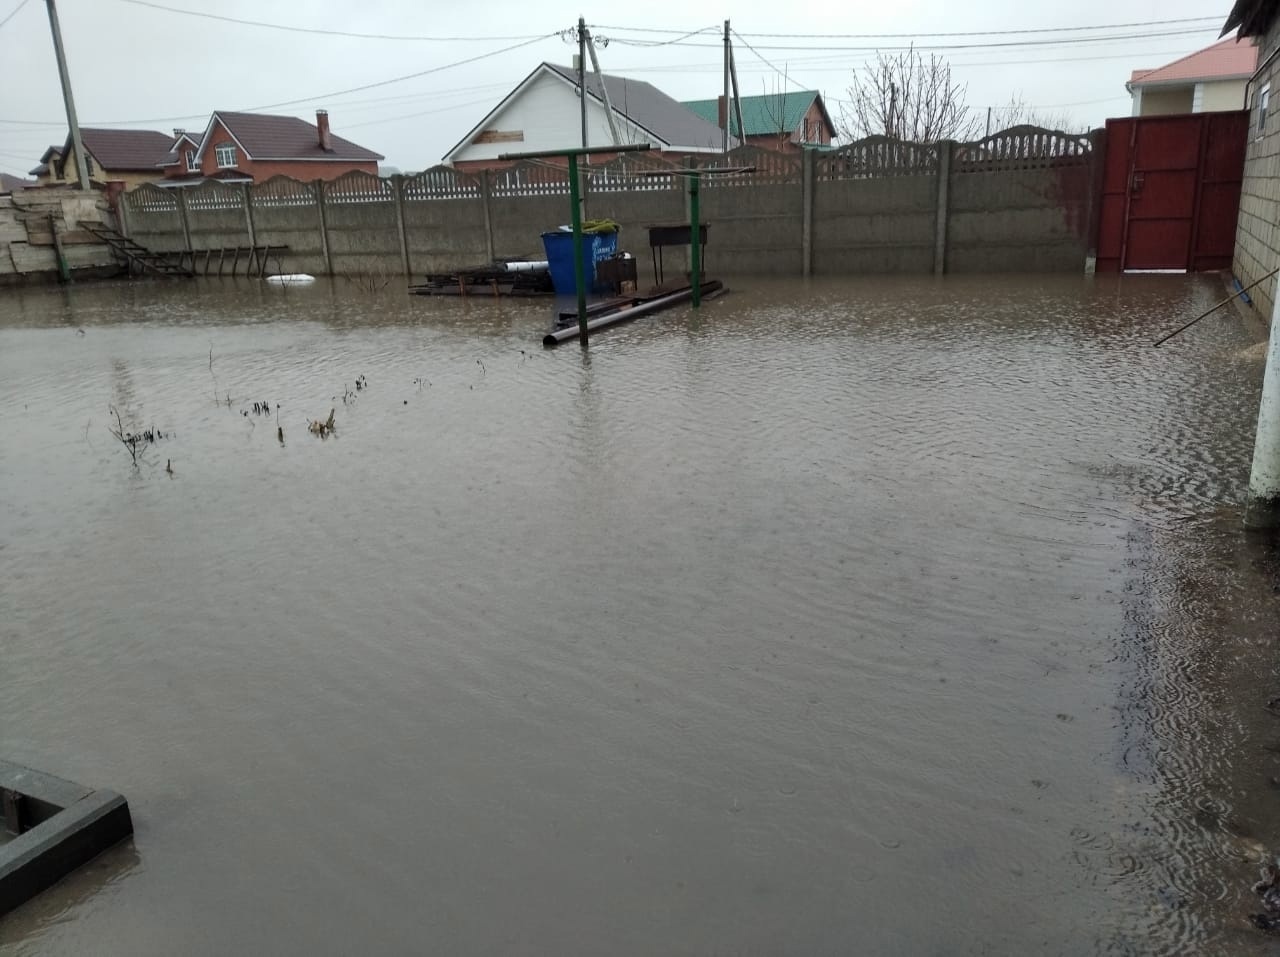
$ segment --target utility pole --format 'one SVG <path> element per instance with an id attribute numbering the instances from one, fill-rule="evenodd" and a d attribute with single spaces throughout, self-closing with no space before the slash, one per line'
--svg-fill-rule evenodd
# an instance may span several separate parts
<path id="1" fill-rule="evenodd" d="M 986 131 L 985 136 L 989 137 L 991 133 L 992 107 L 988 106 L 986 122 Z"/>
<path id="2" fill-rule="evenodd" d="M 724 22 L 723 45 L 724 49 L 723 58 L 723 97 L 721 103 L 721 114 L 723 118 L 722 145 L 722 152 L 728 154 L 730 139 L 729 130 L 731 125 L 729 108 L 730 82 L 730 20 L 726 18 Z"/>
<path id="3" fill-rule="evenodd" d="M 729 47 L 729 62 L 735 115 L 737 120 L 738 131 L 738 145 L 746 145 L 746 136 L 742 110 L 738 78 L 732 43 Z"/>
<path id="4" fill-rule="evenodd" d="M 64 100 L 78 175 L 80 189 L 87 190 L 91 188 L 85 153 L 77 118 L 62 40 L 58 18 L 54 0 L 46 0 L 57 63 L 63 92 Z"/>
<path id="5" fill-rule="evenodd" d="M 579 48 L 578 59 L 578 80 L 580 96 L 581 136 L 581 147 L 584 151 L 588 147 L 587 104 L 587 92 L 585 86 L 586 36 L 585 18 L 580 16 L 578 23 L 577 35 Z"/>
<path id="6" fill-rule="evenodd" d="M 599 62 L 593 39 L 589 31 L 587 31 L 585 43 L 591 60 L 593 70 L 601 87 L 601 95 L 604 102 L 607 120 L 613 144 L 621 145 L 621 140 L 615 119 L 614 112 L 606 83 L 600 68 Z"/>

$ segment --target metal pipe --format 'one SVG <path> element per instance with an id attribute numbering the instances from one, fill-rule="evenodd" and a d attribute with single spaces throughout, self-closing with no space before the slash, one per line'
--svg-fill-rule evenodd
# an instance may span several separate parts
<path id="1" fill-rule="evenodd" d="M 697 174 L 689 178 L 691 229 L 691 273 L 692 305 L 694 309 L 700 308 L 701 291 L 700 213 L 699 190 L 700 178 Z"/>
<path id="2" fill-rule="evenodd" d="M 1191 327 L 1234 299 L 1240 296 L 1280 271 L 1279 266 L 1255 281 L 1233 293 L 1193 319 L 1153 342 L 1153 347 L 1157 347 Z"/>
<path id="3" fill-rule="evenodd" d="M 667 308 L 692 297 L 693 289 L 689 288 L 676 291 L 665 296 L 592 319 L 587 326 L 593 331 L 631 320 L 652 312 Z M 577 333 L 571 326 L 548 333 L 543 339 L 543 344 L 548 347 L 557 345 L 573 337 Z M 709 295 L 719 292 L 724 287 L 719 280 L 709 280 L 700 291 Z"/>
<path id="4" fill-rule="evenodd" d="M 588 346 L 588 327 L 586 309 L 586 289 L 582 258 L 583 242 L 581 211 L 579 204 L 578 157 L 572 153 L 567 157 L 570 188 L 572 235 L 572 246 L 580 342 L 583 347 Z"/>

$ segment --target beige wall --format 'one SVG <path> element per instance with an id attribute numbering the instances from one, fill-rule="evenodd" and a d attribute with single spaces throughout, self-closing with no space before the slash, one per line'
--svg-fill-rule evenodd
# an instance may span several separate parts
<path id="1" fill-rule="evenodd" d="M 112 181 L 122 182 L 127 190 L 142 184 L 159 180 L 163 177 L 163 171 L 158 168 L 153 172 L 147 171 L 121 171 L 103 170 L 95 158 L 91 163 L 92 174 L 90 178 L 93 183 L 101 184 Z M 75 186 L 78 182 L 77 166 L 74 155 L 68 157 L 64 169 L 65 176 L 58 178 L 54 170 L 56 163 L 55 159 L 50 159 L 50 172 L 36 177 L 40 186 L 69 184 Z"/>
<path id="2" fill-rule="evenodd" d="M 1280 56 L 1267 65 L 1251 89 L 1251 116 L 1237 228 L 1233 272 L 1245 286 L 1260 278 L 1280 264 L 1280 233 L 1275 226 L 1280 220 L 1280 121 L 1272 105 L 1262 136 L 1257 129 L 1256 97 L 1261 86 L 1270 82 L 1273 92 L 1280 87 Z M 1249 293 L 1255 308 L 1262 319 L 1270 321 L 1277 281 L 1269 278 Z M 1280 17 L 1259 43 L 1259 62 L 1263 64 L 1280 45 Z"/>
<path id="3" fill-rule="evenodd" d="M 1185 87 L 1161 88 L 1142 88 L 1142 94 L 1139 115 L 1144 116 L 1192 113 L 1194 89 L 1189 85 Z"/>
<path id="4" fill-rule="evenodd" d="M 1210 112 L 1238 110 L 1244 108 L 1244 96 L 1246 81 L 1242 80 L 1209 82 L 1203 84 L 1200 112 Z"/>

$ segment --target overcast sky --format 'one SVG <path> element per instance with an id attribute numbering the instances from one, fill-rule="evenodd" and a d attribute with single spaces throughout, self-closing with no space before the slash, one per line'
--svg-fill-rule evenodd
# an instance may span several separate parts
<path id="1" fill-rule="evenodd" d="M 216 5 L 194 0 L 57 0 L 77 108 L 82 125 L 155 129 L 202 128 L 213 109 L 286 113 L 314 120 L 315 108 L 328 108 L 334 132 L 386 155 L 387 163 L 409 171 L 430 167 L 541 60 L 569 63 L 576 48 L 557 35 L 584 13 L 599 41 L 602 70 L 650 82 L 677 99 L 709 98 L 721 92 L 721 21 L 731 18 L 743 95 L 806 88 L 821 89 L 837 122 L 853 69 L 873 55 L 868 49 L 915 41 L 919 46 L 970 45 L 944 51 L 976 111 L 1007 103 L 1013 94 L 1034 106 L 1090 126 L 1130 111 L 1124 84 L 1133 68 L 1157 66 L 1214 42 L 1231 4 L 1185 0 L 1080 0 L 1034 4 L 992 0 L 967 5 L 945 0 L 791 2 L 726 0 L 717 5 L 678 0 L 648 0 L 599 13 L 557 0 L 478 0 L 468 3 L 410 0 L 361 0 L 357 3 L 226 0 Z M 66 126 L 45 0 L 0 0 L 0 32 L 0 172 L 24 173 L 36 164 L 45 146 L 65 140 Z M 392 38 L 359 38 L 288 31 L 169 12 L 164 7 L 310 29 L 386 35 Z M 1197 22 L 1011 36 L 988 31 L 1088 27 L 1180 19 L 1203 18 Z M 980 36 L 938 37 L 937 33 L 983 32 Z M 1031 40 L 1034 45 L 972 47 Z M 874 40 L 867 34 L 911 34 Z M 345 91 L 393 80 L 369 90 Z"/>

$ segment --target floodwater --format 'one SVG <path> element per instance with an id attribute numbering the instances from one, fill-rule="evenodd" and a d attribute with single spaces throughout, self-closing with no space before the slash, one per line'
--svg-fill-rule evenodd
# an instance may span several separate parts
<path id="1" fill-rule="evenodd" d="M 1271 942 L 1247 925 L 1259 863 L 1280 848 L 1273 775 L 1280 775 L 1280 723 L 1263 706 L 1277 692 L 1277 557 L 1239 529 L 1262 367 L 1241 354 L 1261 333 L 1229 310 L 1158 350 L 1149 341 L 1222 297 L 1218 277 L 1067 277 L 732 283 L 731 296 L 599 334 L 591 348 L 541 349 L 547 303 L 433 300 L 343 283 L 282 291 L 244 280 L 5 291 L 0 300 L 0 756 L 129 797 L 137 836 L 0 922 L 5 954 L 672 954 L 1265 953 Z M 165 432 L 138 470 L 108 429 L 113 405 L 127 426 Z M 306 428 L 334 408 L 337 434 L 322 440 Z"/>

